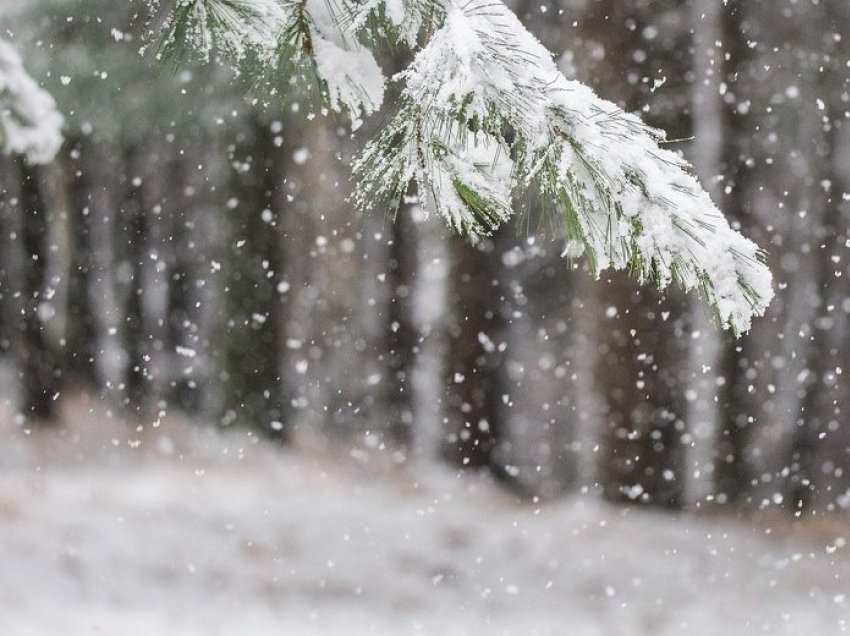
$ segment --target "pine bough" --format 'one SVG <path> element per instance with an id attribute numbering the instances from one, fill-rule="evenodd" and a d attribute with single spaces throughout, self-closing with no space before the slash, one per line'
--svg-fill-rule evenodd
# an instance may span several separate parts
<path id="1" fill-rule="evenodd" d="M 661 147 L 666 135 L 594 94 L 591 88 L 563 76 L 547 51 L 500 0 L 177 0 L 167 17 L 160 55 L 200 52 L 201 57 L 226 56 L 237 62 L 251 59 L 287 83 L 310 74 L 331 109 L 348 112 L 354 130 L 383 104 L 386 80 L 370 49 L 386 43 L 407 45 L 415 54 L 410 65 L 391 79 L 404 84 L 396 115 L 355 161 L 355 201 L 365 210 L 380 200 L 397 206 L 414 182 L 421 200 L 442 216 L 450 227 L 473 240 L 492 232 L 514 214 L 514 198 L 529 193 L 553 210 L 565 239 L 564 256 L 584 256 L 596 276 L 608 268 L 627 269 L 642 282 L 653 280 L 662 288 L 675 281 L 687 290 L 697 288 L 714 310 L 720 323 L 737 334 L 748 330 L 754 317 L 763 315 L 773 295 L 771 277 L 758 246 L 732 229 L 678 154 Z"/>

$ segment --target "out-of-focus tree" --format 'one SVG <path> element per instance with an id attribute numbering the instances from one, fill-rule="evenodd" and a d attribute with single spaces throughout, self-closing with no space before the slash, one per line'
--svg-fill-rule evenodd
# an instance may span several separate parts
<path id="1" fill-rule="evenodd" d="M 826 2 L 814 7 L 807 15 L 814 25 L 811 49 L 812 70 L 817 72 L 814 82 L 823 138 L 812 140 L 811 161 L 820 180 L 815 186 L 822 192 L 821 214 L 810 234 L 813 269 L 814 305 L 810 323 L 810 335 L 803 351 L 805 370 L 798 416 L 786 456 L 788 476 L 787 503 L 797 513 L 812 511 L 815 506 L 831 508 L 850 491 L 847 469 L 850 458 L 850 437 L 843 431 L 850 392 L 841 377 L 850 349 L 847 344 L 848 314 L 848 287 L 846 266 L 850 241 L 850 183 L 846 168 L 850 150 L 850 128 L 848 124 L 850 78 L 846 64 L 850 49 L 844 33 L 850 20 L 850 9 L 843 3 Z"/>
<path id="2" fill-rule="evenodd" d="M 275 140 L 281 140 L 280 131 L 271 128 L 282 124 L 256 121 L 252 128 L 236 140 L 232 155 L 233 183 L 228 204 L 229 243 L 225 260 L 227 283 L 224 290 L 228 316 L 223 345 L 225 350 L 222 383 L 225 393 L 225 424 L 240 421 L 255 425 L 272 437 L 286 439 L 290 399 L 287 395 L 282 377 L 284 365 L 285 337 L 283 333 L 285 295 L 282 287 L 285 263 L 282 249 L 281 220 L 286 213 L 279 187 L 284 177 L 283 157 L 285 152 Z"/>
<path id="3" fill-rule="evenodd" d="M 674 289 L 662 294 L 651 288 L 640 288 L 621 273 L 605 274 L 594 290 L 599 300 L 596 311 L 597 383 L 602 399 L 602 446 L 600 473 L 603 491 L 608 498 L 640 501 L 660 506 L 676 507 L 680 504 L 684 480 L 682 468 L 685 405 L 684 388 L 680 382 L 688 344 L 687 325 L 683 299 Z M 603 93 L 610 92 L 612 97 L 625 95 L 621 103 L 629 112 L 645 107 L 647 121 L 666 130 L 671 140 L 689 136 L 689 125 L 685 76 L 689 59 L 681 53 L 688 50 L 688 26 L 681 5 L 657 2 L 596 2 L 582 18 L 583 34 L 589 48 L 596 47 L 603 53 L 595 57 L 591 50 L 583 51 L 588 60 L 602 60 L 584 71 Z"/>
<path id="4" fill-rule="evenodd" d="M 51 95 L 42 89 L 24 68 L 20 55 L 6 41 L 0 41 L 0 152 L 14 157 L 13 173 L 19 186 L 16 191 L 19 216 L 15 229 L 10 234 L 20 236 L 19 262 L 8 265 L 20 276 L 16 286 L 19 291 L 18 323 L 20 334 L 14 340 L 22 396 L 21 407 L 25 416 L 42 422 L 51 420 L 55 414 L 55 400 L 59 392 L 59 375 L 57 371 L 54 346 L 47 333 L 47 323 L 56 315 L 52 302 L 54 292 L 48 280 L 49 226 L 50 211 L 46 204 L 40 166 L 53 160 L 61 145 L 63 120 Z"/>
<path id="5" fill-rule="evenodd" d="M 508 393 L 504 371 L 506 321 L 503 313 L 506 300 L 500 276 L 501 245 L 499 240 L 486 239 L 473 248 L 460 238 L 453 237 L 450 253 L 452 259 L 448 305 L 451 309 L 451 318 L 447 329 L 445 375 L 446 396 L 444 405 L 447 428 L 444 454 L 451 463 L 459 467 L 488 468 L 501 475 L 498 451 L 507 434 L 504 398 Z"/>
<path id="6" fill-rule="evenodd" d="M 63 159 L 65 200 L 68 206 L 69 262 L 57 268 L 67 276 L 67 307 L 57 307 L 67 327 L 64 339 L 64 375 L 89 387 L 122 386 L 134 409 L 165 385 L 195 382 L 181 371 L 178 379 L 155 376 L 172 374 L 173 360 L 190 349 L 183 335 L 177 336 L 160 324 L 198 333 L 203 298 L 182 299 L 185 292 L 211 293 L 212 285 L 200 288 L 196 279 L 187 287 L 185 277 L 174 271 L 210 258 L 203 250 L 214 249 L 215 233 L 193 243 L 183 233 L 163 227 L 178 216 L 191 216 L 185 209 L 186 180 L 164 178 L 203 170 L 206 179 L 191 200 L 193 207 L 209 206 L 205 183 L 215 188 L 222 162 L 206 156 L 205 149 L 216 143 L 217 125 L 225 115 L 255 110 L 235 88 L 231 72 L 212 66 L 189 66 L 177 72 L 166 70 L 139 53 L 146 22 L 136 6 L 99 0 L 83 3 L 63 1 L 2 5 L 0 12 L 12 24 L 24 25 L 16 33 L 29 58 L 67 113 L 68 153 Z M 193 374 L 207 358 L 199 354 L 190 370 Z M 162 166 L 177 163 L 182 170 L 166 173 Z"/>
<path id="7" fill-rule="evenodd" d="M 721 155 L 718 169 L 723 178 L 721 205 L 728 215 L 751 235 L 760 232 L 752 210 L 752 168 L 754 123 L 745 96 L 750 66 L 754 57 L 747 32 L 747 3 L 733 0 L 724 4 L 721 11 L 717 38 L 721 43 L 722 56 L 717 61 L 717 72 L 721 75 L 724 94 L 718 96 L 722 104 L 720 130 L 713 133 L 721 138 Z M 717 500 L 721 503 L 736 503 L 749 490 L 754 469 L 750 441 L 758 412 L 758 401 L 753 387 L 760 364 L 758 357 L 759 349 L 752 334 L 745 334 L 739 339 L 725 338 L 720 361 L 719 422 L 714 465 L 714 480 Z"/>
<path id="8" fill-rule="evenodd" d="M 418 237 L 412 206 L 404 206 L 397 212 L 392 228 L 387 277 L 390 292 L 385 348 L 387 376 L 385 385 L 389 422 L 389 432 L 396 441 L 407 445 L 411 444 L 414 421 L 414 374 L 416 355 L 419 350 L 419 335 L 415 325 L 414 288 L 418 266 Z"/>

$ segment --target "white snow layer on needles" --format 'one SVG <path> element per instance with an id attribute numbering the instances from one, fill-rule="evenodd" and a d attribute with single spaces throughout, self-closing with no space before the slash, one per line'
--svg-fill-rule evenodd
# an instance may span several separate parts
<path id="1" fill-rule="evenodd" d="M 41 88 L 25 70 L 21 58 L 12 46 L 7 42 L 0 40 L 0 146 L 5 154 L 23 155 L 31 164 L 42 164 L 50 162 L 60 149 L 63 139 L 62 134 L 63 118 L 56 108 L 55 102 L 51 95 Z"/>
<path id="2" fill-rule="evenodd" d="M 352 130 L 359 128 L 362 123 L 362 116 L 367 116 L 380 109 L 384 96 L 384 78 L 381 70 L 370 51 L 362 47 L 354 45 L 347 49 L 315 32 L 312 39 L 314 56 L 318 73 L 327 85 L 328 100 L 332 109 L 338 112 L 344 110 L 348 112 L 352 122 Z"/>
<path id="3" fill-rule="evenodd" d="M 294 32 L 309 40 L 311 52 L 317 73 L 326 86 L 329 104 L 334 111 L 348 111 L 354 128 L 360 127 L 364 115 L 368 116 L 380 108 L 384 95 L 384 77 L 372 53 L 357 42 L 356 27 L 361 26 L 346 19 L 348 8 L 334 0 L 307 2 L 303 0 L 180 0 L 167 28 L 166 44 L 179 45 L 178 38 L 184 38 L 208 60 L 215 47 L 239 63 L 251 51 L 273 66 L 278 62 L 279 45 Z M 291 54 L 297 57 L 304 52 L 297 48 Z"/>
<path id="4" fill-rule="evenodd" d="M 465 143 L 448 148 L 445 154 L 432 164 L 430 173 L 419 177 L 430 185 L 432 194 L 440 203 L 438 209 L 453 230 L 462 231 L 474 222 L 467 205 L 459 194 L 459 189 L 468 188 L 490 203 L 489 211 L 499 223 L 506 221 L 511 213 L 511 174 L 513 166 L 508 149 L 493 137 L 482 132 L 472 133 L 464 131 Z"/>
<path id="5" fill-rule="evenodd" d="M 690 171 L 689 165 L 676 153 L 658 146 L 665 141 L 664 133 L 646 126 L 638 117 L 597 96 L 589 87 L 563 76 L 545 49 L 500 1 L 474 0 L 461 4 L 447 3 L 445 22 L 400 76 L 406 80 L 405 96 L 414 104 L 421 104 L 423 112 L 442 111 L 443 117 L 425 117 L 426 136 L 441 137 L 440 127 L 460 114 L 468 121 L 493 122 L 509 125 L 522 138 L 519 183 L 526 186 L 548 169 L 554 171 L 557 188 L 543 188 L 543 195 L 559 201 L 566 197 L 577 214 L 584 250 L 592 253 L 597 276 L 607 268 L 635 267 L 641 279 L 655 278 L 663 289 L 674 279 L 686 289 L 699 289 L 716 310 L 721 323 L 739 333 L 749 329 L 753 317 L 763 315 L 773 295 L 772 278 L 755 243 L 733 230 Z"/>
<path id="6" fill-rule="evenodd" d="M 354 131 L 362 125 L 362 117 L 370 115 L 381 107 L 384 97 L 385 78 L 372 53 L 357 42 L 356 34 L 344 25 L 343 8 L 333 0 L 324 0 L 320 2 L 309 2 L 305 6 L 309 12 L 311 37 L 317 72 L 326 85 L 328 100 L 332 109 L 338 112 L 345 111 L 349 114 Z"/>

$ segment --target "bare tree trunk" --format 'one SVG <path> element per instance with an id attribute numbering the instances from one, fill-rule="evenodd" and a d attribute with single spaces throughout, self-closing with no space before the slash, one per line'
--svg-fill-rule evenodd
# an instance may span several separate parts
<path id="1" fill-rule="evenodd" d="M 718 435 L 714 465 L 714 481 L 715 497 L 718 503 L 738 503 L 748 491 L 752 473 L 750 458 L 749 442 L 755 421 L 757 405 L 754 401 L 754 392 L 751 388 L 753 380 L 748 374 L 755 373 L 756 361 L 754 357 L 756 350 L 750 336 L 746 334 L 736 341 L 730 334 L 721 353 L 720 372 L 723 382 L 718 391 L 720 407 Z"/>
<path id="2" fill-rule="evenodd" d="M 46 333 L 47 308 L 46 283 L 47 264 L 49 249 L 48 241 L 49 213 L 43 196 L 39 170 L 22 159 L 16 160 L 20 178 L 20 222 L 22 257 L 21 313 L 20 338 L 17 348 L 18 375 L 21 383 L 22 409 L 26 416 L 40 422 L 48 422 L 56 416 L 55 399 L 59 392 L 59 376 L 55 362 L 55 355 Z"/>
<path id="3" fill-rule="evenodd" d="M 681 505 L 684 482 L 682 435 L 687 431 L 683 418 L 686 410 L 681 383 L 688 344 L 685 304 L 675 288 L 661 294 L 648 284 L 640 288 L 622 272 L 606 276 L 598 288 L 599 310 L 597 332 L 600 352 L 596 370 L 597 385 L 605 402 L 600 475 L 603 493 L 609 499 L 636 501 L 669 508 Z M 631 112 L 639 109 L 642 101 L 650 101 L 649 122 L 666 130 L 670 139 L 685 137 L 691 128 L 686 106 L 689 92 L 682 88 L 685 71 L 680 57 L 688 30 L 680 22 L 683 11 L 673 11 L 681 5 L 658 2 L 639 3 L 606 1 L 595 4 L 584 25 L 610 51 L 611 65 L 630 63 L 623 73 L 610 66 L 599 66 L 590 82 L 603 87 L 601 92 L 627 96 L 623 107 Z M 638 80 L 657 77 L 658 66 L 649 67 L 642 59 L 651 59 L 662 66 L 669 80 L 662 92 L 649 94 L 652 86 Z M 660 32 L 650 43 L 643 39 L 644 25 L 651 24 Z M 652 47 L 650 54 L 637 58 L 635 51 Z"/>
<path id="4" fill-rule="evenodd" d="M 170 399 L 184 412 L 195 413 L 201 408 L 200 388 L 195 377 L 199 344 L 200 296 L 197 282 L 201 274 L 197 261 L 196 250 L 200 238 L 197 234 L 194 211 L 195 201 L 193 187 L 189 179 L 188 163 L 195 157 L 178 156 L 172 162 L 172 176 L 170 197 L 173 201 L 169 225 L 170 233 L 168 242 L 167 273 L 168 292 L 166 314 L 166 335 L 168 356 L 173 362 L 168 370 Z"/>
<path id="5" fill-rule="evenodd" d="M 846 248 L 850 233 L 850 206 L 845 198 L 850 182 L 846 175 L 847 160 L 850 155 L 850 130 L 845 129 L 846 100 L 848 81 L 842 60 L 847 60 L 847 45 L 840 40 L 818 38 L 815 47 L 825 46 L 822 71 L 818 76 L 818 93 L 824 104 L 825 140 L 822 154 L 812 159 L 820 165 L 821 184 L 826 190 L 824 213 L 811 238 L 815 260 L 815 290 L 818 295 L 805 354 L 806 377 L 798 416 L 786 459 L 786 465 L 790 472 L 786 489 L 786 500 L 789 507 L 798 514 L 811 509 L 818 504 L 833 505 L 836 498 L 844 495 L 847 485 L 846 468 L 850 449 L 847 434 L 842 432 L 848 398 L 848 391 L 837 370 L 847 358 L 846 336 L 848 325 L 847 312 L 841 310 L 848 297 Z M 841 3 L 824 3 L 816 17 L 817 33 L 839 32 L 840 26 L 848 22 L 848 11 Z"/>
<path id="6" fill-rule="evenodd" d="M 143 193 L 143 174 L 139 150 L 127 148 L 124 152 L 124 197 L 119 211 L 121 220 L 119 231 L 119 254 L 123 256 L 119 266 L 123 269 L 127 284 L 124 300 L 124 349 L 127 359 L 124 378 L 126 403 L 129 409 L 144 418 L 145 403 L 149 388 L 148 362 L 150 358 L 149 343 L 145 328 L 144 279 L 145 256 L 148 242 L 149 226 Z"/>
<path id="7" fill-rule="evenodd" d="M 665 299 L 653 288 L 638 289 L 621 272 L 599 290 L 604 305 L 598 317 L 600 339 L 597 383 L 605 400 L 601 478 L 605 497 L 614 500 L 636 501 L 664 507 L 677 507 L 681 504 L 683 489 L 683 435 L 686 429 L 682 417 L 686 410 L 679 375 L 687 344 L 687 332 L 681 316 L 683 312 L 681 299 Z"/>
<path id="8" fill-rule="evenodd" d="M 758 373 L 757 348 L 751 335 L 745 334 L 736 339 L 728 333 L 720 360 L 720 374 L 723 380 L 718 393 L 720 411 L 714 475 L 716 498 L 719 503 L 734 503 L 740 501 L 749 488 L 752 472 L 749 444 L 758 410 L 758 406 L 752 386 Z M 750 214 L 749 193 L 750 172 L 745 162 L 751 154 L 751 139 L 754 133 L 749 117 L 739 110 L 736 94 L 741 88 L 750 58 L 745 27 L 744 3 L 739 0 L 731 0 L 722 8 L 721 27 L 725 63 L 722 68 L 727 90 L 723 103 L 722 156 L 722 172 L 725 177 L 725 194 L 720 203 L 726 214 L 731 220 L 739 223 L 747 236 L 753 236 L 756 226 Z"/>
<path id="9" fill-rule="evenodd" d="M 269 127 L 256 121 L 240 155 L 233 158 L 238 171 L 234 178 L 234 202 L 230 213 L 233 233 L 226 262 L 230 267 L 228 287 L 225 291 L 228 310 L 224 382 L 226 414 L 222 422 L 240 421 L 257 428 L 278 441 L 285 441 L 288 435 L 287 425 L 290 412 L 282 375 L 284 360 L 285 340 L 283 332 L 285 296 L 279 286 L 282 279 L 283 258 L 280 221 L 283 211 L 275 194 L 281 179 L 281 157 L 285 149 L 276 147 Z"/>
<path id="10" fill-rule="evenodd" d="M 721 93 L 724 81 L 724 53 L 722 33 L 723 4 L 711 2 L 707 3 L 691 3 L 690 18 L 693 25 L 693 64 L 694 80 L 691 94 L 694 143 L 691 147 L 689 154 L 697 176 L 714 201 L 720 203 L 723 191 L 717 178 L 722 169 L 724 114 L 725 107 Z M 716 369 L 722 346 L 726 341 L 723 333 L 713 326 L 698 297 L 691 297 L 694 330 L 700 332 L 700 337 L 691 344 L 689 375 L 692 379 L 691 388 L 693 396 L 688 405 L 688 420 L 692 441 L 688 450 L 687 465 L 691 477 L 686 485 L 686 503 L 699 505 L 702 501 L 715 496 L 714 469 L 717 458 L 718 416 L 716 376 L 707 372 L 709 367 Z"/>
<path id="11" fill-rule="evenodd" d="M 0 357 L 5 356 L 11 352 L 14 338 L 14 327 L 16 319 L 16 312 L 14 294 L 14 272 L 16 268 L 14 244 L 12 238 L 15 225 L 16 208 L 13 204 L 14 195 L 10 188 L 14 178 L 14 171 L 15 167 L 10 160 L 1 160 L 0 165 Z"/>
<path id="12" fill-rule="evenodd" d="M 818 464 L 825 446 L 820 440 L 835 437 L 840 409 L 840 385 L 834 371 L 838 364 L 838 355 L 843 347 L 835 335 L 844 333 L 836 323 L 843 320 L 839 313 L 842 301 L 847 297 L 843 276 L 846 272 L 832 260 L 843 252 L 848 233 L 847 204 L 841 201 L 840 169 L 833 165 L 832 186 L 825 215 L 819 227 L 815 286 L 821 298 L 812 321 L 812 334 L 808 341 L 805 353 L 807 375 L 799 408 L 799 414 L 789 448 L 786 464 L 790 470 L 786 495 L 789 507 L 796 512 L 810 509 L 819 497 L 819 482 L 823 481 Z M 830 135 L 830 147 L 835 148 L 836 140 Z"/>
<path id="13" fill-rule="evenodd" d="M 445 414 L 448 426 L 444 456 L 457 467 L 498 469 L 497 452 L 505 431 L 502 395 L 506 393 L 502 365 L 504 352 L 499 350 L 505 326 L 501 311 L 503 296 L 499 281 L 500 263 L 493 240 L 482 240 L 475 248 L 453 235 L 451 253 L 453 258 L 449 304 L 453 309 L 452 321 L 448 329 L 446 365 L 446 387 Z"/>
<path id="14" fill-rule="evenodd" d="M 65 339 L 64 375 L 67 382 L 77 382 L 94 387 L 97 383 L 96 359 L 98 346 L 94 312 L 91 297 L 93 293 L 92 284 L 92 274 L 94 267 L 94 247 L 92 243 L 91 229 L 94 212 L 92 175 L 93 167 L 89 155 L 93 148 L 80 139 L 74 143 L 67 164 L 69 197 L 70 201 L 69 220 L 71 239 L 71 251 L 67 308 L 68 318 Z"/>
<path id="15" fill-rule="evenodd" d="M 398 212 L 392 227 L 392 241 L 389 251 L 388 281 L 390 286 L 390 293 L 388 317 L 388 330 L 386 334 L 386 348 L 388 378 L 385 384 L 389 421 L 389 433 L 397 442 L 406 446 L 411 443 L 414 414 L 413 374 L 418 346 L 418 335 L 414 320 L 413 297 L 414 278 L 418 267 L 417 232 L 410 206 L 404 206 Z"/>

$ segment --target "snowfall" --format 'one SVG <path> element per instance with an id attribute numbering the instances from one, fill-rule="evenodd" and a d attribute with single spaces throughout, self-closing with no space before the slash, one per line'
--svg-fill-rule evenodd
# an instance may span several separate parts
<path id="1" fill-rule="evenodd" d="M 850 552 L 846 519 L 795 521 L 776 515 L 746 520 L 715 512 L 696 511 L 678 515 L 607 505 L 587 495 L 542 503 L 520 501 L 482 476 L 461 474 L 428 462 L 399 467 L 375 449 L 319 448 L 305 437 L 288 450 L 239 430 L 224 432 L 168 417 L 139 429 L 115 418 L 100 401 L 66 400 L 61 428 L 31 431 L 17 420 L 8 401 L 0 410 L 0 635 L 121 635 L 502 634 L 629 635 L 840 634 L 850 630 Z"/>

